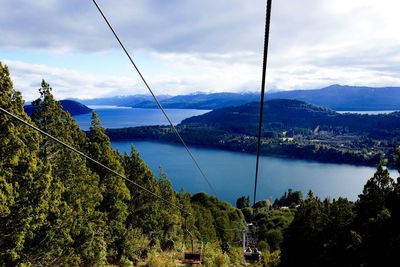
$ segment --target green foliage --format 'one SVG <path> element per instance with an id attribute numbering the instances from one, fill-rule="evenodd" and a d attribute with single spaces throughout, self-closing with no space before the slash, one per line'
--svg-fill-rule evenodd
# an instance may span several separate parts
<path id="1" fill-rule="evenodd" d="M 253 207 L 254 209 L 261 210 L 261 209 L 268 210 L 272 208 L 272 204 L 270 200 L 268 199 L 264 199 L 266 200 L 262 200 L 255 203 Z"/>
<path id="2" fill-rule="evenodd" d="M 359 196 L 359 200 L 354 204 L 343 198 L 331 201 L 327 199 L 322 201 L 309 194 L 308 198 L 302 203 L 284 237 L 282 248 L 282 266 L 291 266 L 295 264 L 311 266 L 390 266 L 395 260 L 396 251 L 400 250 L 400 233 L 398 229 L 399 221 L 399 200 L 398 195 L 399 179 L 396 184 L 390 177 L 386 168 L 381 164 L 372 178 L 368 180 L 364 187 L 363 193 Z"/>
<path id="3" fill-rule="evenodd" d="M 238 209 L 242 209 L 245 208 L 250 207 L 250 200 L 249 196 L 245 197 L 247 196 L 243 196 L 239 198 L 236 201 L 236 206 Z"/>
<path id="4" fill-rule="evenodd" d="M 218 239 L 222 241 L 229 241 L 241 238 L 240 229 L 243 229 L 244 223 L 244 218 L 242 212 L 239 210 L 234 208 L 226 202 L 219 201 L 216 197 L 209 196 L 204 193 L 198 193 L 193 195 L 191 199 L 192 205 L 197 211 L 196 216 L 201 236 L 203 233 L 211 240 L 215 240 L 214 233 Z M 205 216 L 208 216 L 207 220 Z"/>
<path id="5" fill-rule="evenodd" d="M 212 243 L 207 243 L 205 247 L 204 248 L 204 257 L 203 262 L 204 260 L 204 266 L 214 267 L 225 267 L 229 266 L 230 260 L 229 256 L 225 254 L 223 254 L 221 250 L 218 246 L 218 244 Z"/>
<path id="6" fill-rule="evenodd" d="M 279 199 L 277 199 L 275 200 L 273 205 L 275 208 L 282 207 L 287 206 L 285 207 L 300 205 L 303 199 L 303 195 L 302 195 L 301 191 L 294 191 L 291 189 L 289 189 L 287 193 L 285 192 L 283 196 Z"/>
<path id="7" fill-rule="evenodd" d="M 279 249 L 281 244 L 283 240 L 283 235 L 281 231 L 277 229 L 271 229 L 273 230 L 269 230 L 266 234 L 266 238 L 270 247 L 270 248 L 272 251 L 277 250 Z"/>
<path id="8" fill-rule="evenodd" d="M 261 262 L 262 266 L 267 267 L 276 267 L 280 266 L 280 252 L 281 251 L 277 250 L 273 252 L 267 252 L 269 251 L 263 252 Z M 300 266 L 299 264 L 298 266 Z"/>
<path id="9" fill-rule="evenodd" d="M 148 249 L 149 245 L 149 241 L 147 237 L 148 236 L 143 235 L 142 231 L 140 229 L 136 228 L 128 228 L 124 236 L 122 247 L 123 247 L 123 256 L 132 261 L 133 260 L 140 257 L 142 253 Z"/>
<path id="10" fill-rule="evenodd" d="M 53 253 L 50 257 L 60 260 L 58 264 L 78 258 L 83 264 L 90 264 L 104 260 L 102 250 L 105 244 L 99 240 L 103 238 L 104 226 L 103 213 L 97 210 L 102 198 L 102 192 L 99 183 L 99 176 L 90 169 L 84 158 L 47 138 L 41 144 L 41 157 L 52 164 L 51 174 L 54 178 L 53 186 L 60 190 L 60 198 L 55 204 L 49 220 L 49 231 L 47 240 L 41 244 Z M 83 150 L 86 142 L 86 136 L 69 114 L 63 110 L 60 104 L 51 93 L 53 88 L 43 80 L 39 90 L 41 97 L 33 102 L 34 112 L 31 117 L 41 129 L 74 147 Z M 70 247 L 66 252 L 64 246 Z M 61 232 L 55 229 L 62 229 Z M 99 258 L 95 259 L 96 254 Z"/>
<path id="11" fill-rule="evenodd" d="M 95 164 L 90 164 L 91 169 L 100 176 L 99 185 L 102 190 L 102 194 L 103 198 L 98 208 L 105 215 L 106 221 L 105 238 L 108 245 L 108 258 L 112 261 L 118 261 L 121 257 L 123 252 L 120 244 L 123 242 L 123 236 L 126 231 L 126 221 L 128 214 L 128 207 L 127 203 L 131 198 L 130 193 L 123 179 L 100 167 Z M 120 155 L 111 148 L 111 144 L 109 139 L 105 132 L 96 113 L 93 111 L 91 125 L 87 140 L 86 149 L 89 155 L 96 160 L 119 173 L 124 174 L 123 164 Z"/>
<path id="12" fill-rule="evenodd" d="M 52 209 L 52 200 L 57 198 L 58 192 L 51 190 L 52 178 L 50 174 L 51 166 L 39 159 L 41 138 L 38 134 L 26 126 L 19 123 L 4 113 L 0 113 L 0 240 L 0 265 L 14 265 L 39 263 L 41 259 L 37 257 L 43 256 L 44 251 L 38 242 L 43 240 L 47 218 Z M 0 106 L 19 117 L 31 122 L 30 118 L 24 113 L 23 102 L 20 93 L 14 90 L 7 66 L 3 66 L 0 61 Z"/>
<path id="13" fill-rule="evenodd" d="M 253 209 L 249 207 L 241 209 L 241 211 L 244 217 L 246 222 L 248 223 L 252 222 L 253 218 Z"/>
<path id="14" fill-rule="evenodd" d="M 133 184 L 129 183 L 127 185 L 132 197 L 128 204 L 128 212 L 127 225 L 130 227 L 143 229 L 142 230 L 144 234 L 157 238 L 161 236 L 161 226 L 162 218 L 160 218 L 160 201 L 154 196 L 144 191 Z M 139 156 L 139 155 L 132 145 L 132 151 L 129 157 L 126 153 L 123 157 L 125 171 L 127 178 L 133 181 L 159 196 L 159 189 L 157 181 L 149 168 Z"/>

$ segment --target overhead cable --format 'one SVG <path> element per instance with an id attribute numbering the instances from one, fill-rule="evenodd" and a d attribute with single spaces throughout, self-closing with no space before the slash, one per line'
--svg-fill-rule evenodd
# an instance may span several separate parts
<path id="1" fill-rule="evenodd" d="M 110 29 L 116 39 L 128 58 L 148 90 L 151 94 L 159 109 L 160 109 L 170 125 L 171 128 L 175 133 L 178 138 L 185 148 L 187 152 L 197 168 L 201 175 L 203 179 L 204 179 L 215 196 L 217 197 L 216 189 L 215 190 L 198 163 L 183 139 L 165 111 L 160 102 L 147 82 L 144 77 L 135 63 L 127 50 L 118 36 L 100 7 L 97 3 L 96 0 L 92 0 L 98 10 L 106 23 Z"/>
<path id="2" fill-rule="evenodd" d="M 186 214 L 190 214 L 190 213 L 168 200 L 160 196 L 141 185 L 137 183 L 123 175 L 115 171 L 109 167 L 103 164 L 73 147 L 70 145 L 64 142 L 44 131 L 40 129 L 34 125 L 22 119 L 10 112 L 0 107 L 0 111 L 8 115 L 29 127 L 43 135 L 49 138 L 70 150 L 76 153 L 97 165 L 107 170 L 117 176 L 123 179 L 132 184 L 138 188 L 149 194 L 179 210 Z"/>
<path id="3" fill-rule="evenodd" d="M 267 0 L 266 15 L 265 28 L 264 43 L 263 64 L 262 73 L 261 90 L 260 103 L 259 120 L 258 135 L 257 142 L 257 146 L 256 167 L 255 174 L 254 195 L 253 193 L 254 199 L 253 204 L 255 205 L 256 201 L 257 187 L 258 176 L 259 162 L 261 146 L 262 126 L 263 117 L 264 103 L 265 82 L 266 78 L 267 60 L 269 41 L 270 22 L 271 18 L 271 12 L 272 0 Z"/>

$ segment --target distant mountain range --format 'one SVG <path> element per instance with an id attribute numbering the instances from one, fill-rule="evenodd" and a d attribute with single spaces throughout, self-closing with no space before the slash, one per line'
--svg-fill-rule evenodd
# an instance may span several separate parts
<path id="1" fill-rule="evenodd" d="M 83 104 L 88 105 L 103 105 L 124 106 L 134 106 L 140 103 L 144 102 L 153 101 L 153 99 L 151 95 L 138 94 L 140 95 L 121 96 L 107 97 L 103 98 L 85 99 L 70 99 L 76 101 L 77 101 Z M 165 95 L 160 95 L 158 97 L 160 101 L 171 98 L 171 96 Z"/>
<path id="2" fill-rule="evenodd" d="M 295 99 L 318 105 L 324 106 L 339 111 L 360 111 L 383 110 L 400 110 L 400 87 L 382 87 L 378 88 L 370 87 L 344 86 L 340 85 L 332 85 L 325 88 L 314 90 L 297 90 L 271 93 L 266 96 L 267 99 L 275 99 L 279 98 L 286 99 Z"/>
<path id="3" fill-rule="evenodd" d="M 275 99 L 293 99 L 327 107 L 337 111 L 361 111 L 384 110 L 400 110 L 400 87 L 379 87 L 381 88 L 336 85 L 332 85 L 321 89 L 281 91 L 266 94 L 266 100 Z M 171 96 L 164 95 L 159 97 L 161 104 L 166 108 L 197 109 L 209 109 L 211 110 L 224 107 L 241 105 L 246 103 L 259 101 L 259 93 L 213 93 L 209 94 L 201 93 L 196 94 Z M 135 95 L 130 96 L 103 98 L 87 100 L 77 100 L 85 105 L 106 105 L 129 106 L 137 108 L 157 108 L 151 96 L 145 95 Z"/>
<path id="4" fill-rule="evenodd" d="M 197 109 L 212 110 L 218 108 L 230 106 L 235 106 L 250 102 L 253 102 L 259 99 L 259 95 L 254 93 L 245 93 L 241 94 L 237 93 L 211 93 L 213 94 L 197 93 L 199 94 L 181 95 L 175 96 L 167 99 L 161 100 L 161 103 L 164 108 L 191 109 Z M 138 108 L 155 108 L 157 107 L 154 101 L 145 101 L 132 106 Z"/>
<path id="5" fill-rule="evenodd" d="M 60 103 L 64 110 L 69 112 L 72 116 L 83 114 L 86 114 L 92 112 L 92 109 L 91 109 L 84 105 L 76 101 L 70 100 L 61 100 Z M 24 108 L 26 113 L 30 116 L 33 114 L 34 110 L 33 106 L 31 105 L 25 105 Z"/>

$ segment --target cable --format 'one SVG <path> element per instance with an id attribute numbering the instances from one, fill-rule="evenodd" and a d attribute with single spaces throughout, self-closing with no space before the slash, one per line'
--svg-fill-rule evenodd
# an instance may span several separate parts
<path id="1" fill-rule="evenodd" d="M 259 165 L 260 149 L 262 129 L 262 125 L 264 105 L 265 79 L 266 81 L 267 58 L 268 53 L 269 37 L 270 24 L 271 16 L 271 12 L 272 0 L 267 0 L 266 15 L 265 29 L 264 42 L 263 67 L 261 87 L 260 108 L 259 120 L 258 137 L 257 146 L 256 169 L 255 174 L 254 197 L 254 206 L 256 202 L 257 185 Z"/>
<path id="2" fill-rule="evenodd" d="M 44 131 L 26 121 L 22 119 L 10 112 L 0 107 L 0 111 L 10 116 L 29 127 L 45 136 L 60 144 L 83 157 L 105 169 L 131 183 L 140 189 L 152 195 L 166 203 L 189 215 L 191 215 L 191 214 L 182 208 L 171 202 L 165 199 L 151 191 L 139 184 L 131 180 L 103 164 L 78 150 Z"/>
<path id="3" fill-rule="evenodd" d="M 144 77 L 131 57 L 129 53 L 123 44 L 111 25 L 102 10 L 97 3 L 96 0 L 92 0 L 98 10 L 112 32 L 114 36 L 117 40 L 119 44 L 124 51 L 126 55 L 137 72 L 147 88 L 151 94 L 158 107 L 162 112 L 169 123 L 171 127 L 185 148 L 187 152 L 195 164 L 200 173 L 204 180 L 205 180 L 215 196 L 217 197 L 217 194 L 213 187 L 204 173 L 183 139 L 175 127 L 167 114 L 159 101 L 146 81 Z"/>

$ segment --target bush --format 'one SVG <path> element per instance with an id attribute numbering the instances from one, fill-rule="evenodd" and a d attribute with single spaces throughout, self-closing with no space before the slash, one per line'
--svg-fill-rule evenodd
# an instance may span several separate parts
<path id="1" fill-rule="evenodd" d="M 136 228 L 129 228 L 126 232 L 124 237 L 123 246 L 123 252 L 124 256 L 131 260 L 141 257 L 143 252 L 148 248 L 150 242 L 149 242 L 148 238 L 144 235 L 143 235 L 141 230 Z"/>
<path id="2" fill-rule="evenodd" d="M 150 253 L 148 260 L 145 266 L 150 267 L 175 267 L 176 265 L 175 260 L 167 253 L 157 254 L 157 253 L 153 251 L 154 252 Z"/>
<path id="3" fill-rule="evenodd" d="M 268 243 L 269 243 L 271 250 L 275 250 L 279 249 L 281 244 L 283 241 L 283 236 L 281 231 L 276 229 L 272 229 L 274 230 L 269 230 L 266 235 Z"/>
<path id="4" fill-rule="evenodd" d="M 262 254 L 261 265 L 265 267 L 278 267 L 280 264 L 280 251 L 278 250 L 271 253 L 269 252 L 265 252 Z"/>
<path id="5" fill-rule="evenodd" d="M 262 240 L 259 242 L 258 243 L 258 248 L 259 250 L 264 252 L 265 250 L 265 252 L 270 250 L 270 246 L 269 245 L 266 241 Z"/>

